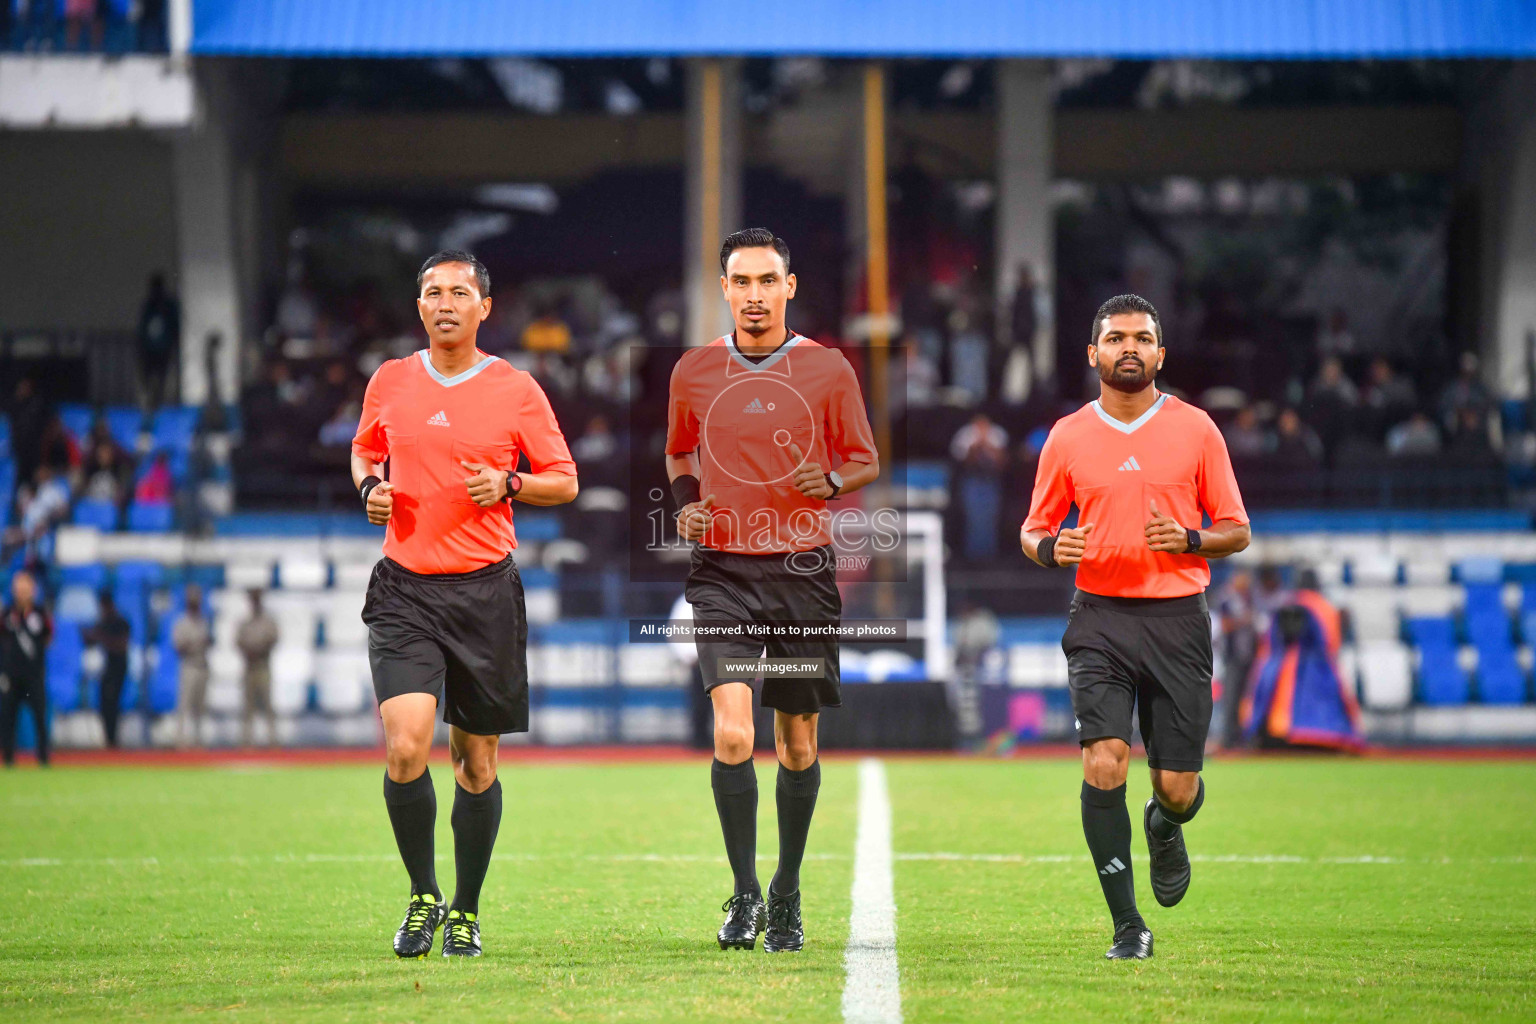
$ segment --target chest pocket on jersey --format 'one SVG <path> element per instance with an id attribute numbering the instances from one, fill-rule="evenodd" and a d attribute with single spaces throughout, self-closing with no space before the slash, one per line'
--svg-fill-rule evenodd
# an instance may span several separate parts
<path id="1" fill-rule="evenodd" d="M 459 463 L 464 462 L 485 465 L 497 470 L 510 471 L 515 467 L 516 446 L 512 444 L 480 444 L 454 440 L 451 446 L 451 461 L 450 475 L 457 475 L 458 483 L 449 487 L 450 500 L 455 503 L 476 504 L 462 481 L 472 475 Z"/>
<path id="2" fill-rule="evenodd" d="M 791 442 L 799 446 L 807 461 L 815 461 L 816 453 L 812 450 L 817 433 L 813 427 L 801 424 L 777 425 L 770 421 L 759 427 L 732 425 L 711 426 L 707 433 L 706 454 L 727 476 L 717 484 L 724 486 L 736 485 L 781 487 L 794 491 L 793 474 L 796 464 L 788 449 Z M 713 451 L 707 446 L 710 440 L 716 442 Z M 836 467 L 823 465 L 823 472 L 829 471 Z"/>

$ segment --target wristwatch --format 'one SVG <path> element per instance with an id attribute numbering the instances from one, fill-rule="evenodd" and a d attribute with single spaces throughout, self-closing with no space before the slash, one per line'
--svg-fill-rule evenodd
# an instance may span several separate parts
<path id="1" fill-rule="evenodd" d="M 826 473 L 826 478 L 832 488 L 832 492 L 828 496 L 826 500 L 832 500 L 837 498 L 843 486 L 843 479 L 836 470 Z"/>
<path id="2" fill-rule="evenodd" d="M 1202 539 L 1198 530 L 1191 528 L 1187 530 L 1187 549 L 1186 553 L 1197 553 L 1200 549 L 1202 543 Z"/>
<path id="3" fill-rule="evenodd" d="M 515 498 L 522 488 L 524 482 L 518 471 L 509 471 L 506 482 L 506 494 L 504 500 L 510 504 Z"/>

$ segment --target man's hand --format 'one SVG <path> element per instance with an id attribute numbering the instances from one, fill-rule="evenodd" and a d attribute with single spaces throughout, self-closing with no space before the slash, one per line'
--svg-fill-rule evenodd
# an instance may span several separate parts
<path id="1" fill-rule="evenodd" d="M 369 522 L 376 525 L 386 525 L 390 519 L 393 509 L 393 502 L 394 486 L 389 480 L 376 484 L 369 493 L 366 505 L 366 512 Z"/>
<path id="2" fill-rule="evenodd" d="M 678 533 L 686 540 L 697 541 L 702 539 L 710 524 L 715 501 L 715 497 L 712 493 L 701 501 L 689 503 L 680 509 L 677 518 Z"/>
<path id="3" fill-rule="evenodd" d="M 1151 517 L 1145 527 L 1145 535 L 1149 548 L 1154 551 L 1170 553 L 1185 553 L 1188 549 L 1188 531 L 1171 518 L 1161 514 L 1153 500 L 1150 504 Z"/>
<path id="4" fill-rule="evenodd" d="M 1051 555 L 1059 566 L 1075 565 L 1081 563 L 1085 554 L 1087 538 L 1094 528 L 1094 524 L 1090 523 L 1080 528 L 1061 529 L 1058 534 Z"/>
<path id="5" fill-rule="evenodd" d="M 797 467 L 794 471 L 793 478 L 796 487 L 804 495 L 812 498 L 827 499 L 832 495 L 833 489 L 822 468 L 818 463 L 804 461 L 804 454 L 797 444 L 791 441 L 788 446 L 788 451 Z"/>
<path id="6" fill-rule="evenodd" d="M 463 467 L 474 474 L 464 481 L 472 499 L 482 508 L 491 507 L 504 500 L 507 492 L 507 473 L 481 464 L 467 462 L 460 460 Z"/>

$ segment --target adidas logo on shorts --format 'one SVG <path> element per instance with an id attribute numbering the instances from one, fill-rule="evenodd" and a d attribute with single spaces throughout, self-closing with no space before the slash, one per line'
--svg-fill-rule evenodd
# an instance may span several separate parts
<path id="1" fill-rule="evenodd" d="M 451 426 L 444 412 L 441 410 L 427 420 L 428 425 Z"/>
<path id="2" fill-rule="evenodd" d="M 757 398 L 753 398 L 751 402 L 743 409 L 744 413 L 757 413 L 766 414 L 766 410 L 761 401 Z"/>
<path id="3" fill-rule="evenodd" d="M 1139 471 L 1141 468 L 1133 456 L 1119 467 L 1119 471 Z"/>
<path id="4" fill-rule="evenodd" d="M 1100 869 L 1099 874 L 1104 875 L 1111 875 L 1126 870 L 1126 866 L 1120 861 L 1118 857 L 1114 857 L 1107 865 Z"/>

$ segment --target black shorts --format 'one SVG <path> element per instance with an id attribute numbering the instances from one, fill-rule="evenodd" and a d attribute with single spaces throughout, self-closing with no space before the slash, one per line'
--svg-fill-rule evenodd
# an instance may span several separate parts
<path id="1" fill-rule="evenodd" d="M 750 555 L 722 552 L 696 545 L 685 590 L 696 624 L 779 623 L 839 625 L 841 608 L 832 549 L 826 546 L 793 555 Z M 841 707 L 839 659 L 839 642 L 834 636 L 792 640 L 777 638 L 696 643 L 705 692 L 727 682 L 757 683 L 752 675 L 722 673 L 721 659 L 822 658 L 825 670 L 821 678 L 761 678 L 760 705 L 790 714 L 817 713 L 824 707 Z"/>
<path id="2" fill-rule="evenodd" d="M 443 720 L 471 734 L 486 735 L 528 731 L 529 701 L 526 652 L 527 626 L 522 583 L 510 554 L 503 561 L 463 574 L 418 574 L 385 557 L 379 561 L 372 573 L 362 617 L 369 628 L 369 653 L 376 698 L 380 702 L 405 693 L 431 693 L 443 708 Z"/>
<path id="3" fill-rule="evenodd" d="M 1112 737 L 1131 742 L 1131 712 L 1136 706 L 1150 768 L 1174 771 L 1200 771 L 1212 713 L 1213 662 L 1210 618 L 1204 594 L 1168 599 L 1131 599 L 1106 597 L 1078 591 L 1073 600 L 1069 624 L 1061 642 L 1068 659 L 1070 691 L 1080 743 Z"/>

